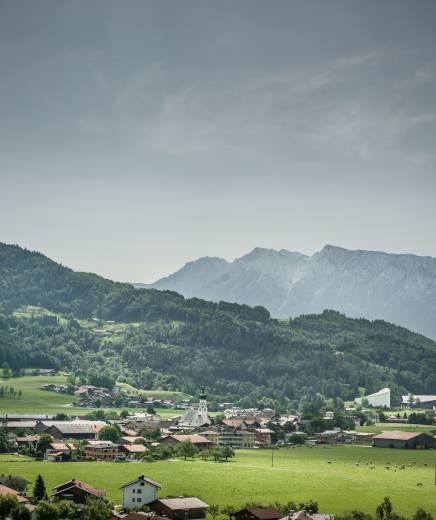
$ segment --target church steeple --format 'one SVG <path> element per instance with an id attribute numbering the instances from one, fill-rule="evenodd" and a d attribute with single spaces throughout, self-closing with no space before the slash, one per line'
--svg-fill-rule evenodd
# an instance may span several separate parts
<path id="1" fill-rule="evenodd" d="M 207 424 L 209 423 L 207 406 L 207 396 L 206 392 L 205 387 L 202 387 L 201 390 L 199 397 L 199 401 L 198 412 L 199 419 L 202 424 Z"/>

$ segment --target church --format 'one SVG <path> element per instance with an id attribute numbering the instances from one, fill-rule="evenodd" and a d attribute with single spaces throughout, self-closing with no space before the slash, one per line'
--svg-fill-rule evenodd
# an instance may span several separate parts
<path id="1" fill-rule="evenodd" d="M 184 428 L 196 428 L 209 425 L 212 423 L 208 415 L 207 404 L 207 397 L 204 386 L 200 394 L 198 407 L 193 407 L 187 410 L 180 420 L 177 426 Z"/>

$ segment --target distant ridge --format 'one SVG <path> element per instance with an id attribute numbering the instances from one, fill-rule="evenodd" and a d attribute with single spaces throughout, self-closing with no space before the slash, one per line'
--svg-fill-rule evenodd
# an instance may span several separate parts
<path id="1" fill-rule="evenodd" d="M 310 256 L 282 249 L 278 251 L 257 247 L 247 254 L 231 262 L 215 257 L 205 257 L 189 263 L 174 273 L 151 284 L 134 284 L 134 286 L 176 291 L 188 297 L 197 297 L 215 301 L 226 301 L 265 306 L 273 316 L 281 318 L 322 312 L 326 308 L 337 310 L 353 317 L 378 318 L 393 322 L 436 339 L 436 258 L 407 254 L 394 254 L 377 251 L 351 250 L 327 244 L 322 250 Z"/>

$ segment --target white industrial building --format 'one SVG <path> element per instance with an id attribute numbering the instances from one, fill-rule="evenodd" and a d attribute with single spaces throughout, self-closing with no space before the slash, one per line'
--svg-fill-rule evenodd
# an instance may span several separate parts
<path id="1" fill-rule="evenodd" d="M 390 408 L 391 404 L 391 392 L 389 388 L 384 388 L 375 393 L 365 396 L 359 398 L 355 398 L 355 403 L 361 405 L 365 403 L 366 404 L 373 407 L 379 407 Z"/>
<path id="2" fill-rule="evenodd" d="M 402 407 L 412 407 L 421 408 L 436 409 L 436 395 L 407 395 L 402 395 Z"/>

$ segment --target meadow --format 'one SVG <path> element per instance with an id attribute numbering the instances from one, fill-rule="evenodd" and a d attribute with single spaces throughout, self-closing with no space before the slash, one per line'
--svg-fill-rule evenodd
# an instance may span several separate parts
<path id="1" fill-rule="evenodd" d="M 82 416 L 96 410 L 95 408 L 73 406 L 74 396 L 49 391 L 41 390 L 41 386 L 48 383 L 55 384 L 67 384 L 67 378 L 65 375 L 47 376 L 36 376 L 26 375 L 21 377 L 16 377 L 0 380 L 0 385 L 5 385 L 14 387 L 16 391 L 22 390 L 22 397 L 19 399 L 7 397 L 0 398 L 0 413 L 42 413 L 50 414 L 65 413 L 69 415 Z M 150 391 L 140 390 L 141 394 L 158 398 L 165 399 L 186 398 L 185 394 L 176 392 L 156 391 Z M 182 414 L 182 410 L 162 408 L 155 411 L 165 418 Z M 120 412 L 122 408 L 102 408 L 105 412 L 112 411 Z M 127 408 L 129 411 L 134 412 L 143 411 L 139 408 Z M 129 391 L 133 389 L 133 387 L 128 387 Z"/>
<path id="2" fill-rule="evenodd" d="M 420 506 L 436 515 L 435 451 L 418 451 L 394 450 L 355 446 L 311 448 L 305 447 L 274 450 L 274 460 L 272 466 L 272 450 L 238 450 L 233 461 L 220 463 L 198 460 L 173 460 L 148 463 L 119 463 L 97 462 L 57 463 L 30 461 L 26 459 L 0 459 L 0 473 L 20 474 L 33 482 L 38 474 L 42 474 L 49 488 L 73 477 L 84 480 L 94 486 L 106 489 L 108 498 L 115 503 L 121 502 L 119 486 L 142 473 L 162 483 L 161 496 L 197 495 L 210 504 L 241 506 L 247 502 L 256 502 L 266 504 L 274 502 L 317 500 L 321 511 L 338 514 L 355 509 L 372 513 L 385 496 L 391 497 L 396 512 L 409 516 Z M 405 465 L 405 470 L 396 469 L 395 465 Z M 386 462 L 391 462 L 391 469 L 385 469 Z"/>

